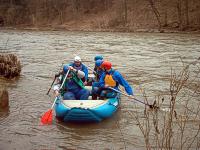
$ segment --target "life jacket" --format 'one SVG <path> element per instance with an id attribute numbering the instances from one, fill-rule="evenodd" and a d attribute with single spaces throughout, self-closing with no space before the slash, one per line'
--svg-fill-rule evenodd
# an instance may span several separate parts
<path id="1" fill-rule="evenodd" d="M 74 72 L 70 72 L 70 73 L 72 76 L 70 79 L 72 78 L 72 79 L 77 85 L 83 89 L 85 89 L 85 86 L 81 79 L 77 77 L 77 76 Z M 61 89 L 61 95 L 63 96 L 66 91 L 67 91 L 66 86 L 67 88 L 67 83 L 69 79 L 65 78 L 67 79 L 66 80 L 63 87 L 65 87 Z M 63 82 L 65 76 L 66 75 L 62 76 L 61 83 Z"/>
<path id="2" fill-rule="evenodd" d="M 105 84 L 110 85 L 108 86 L 113 87 L 117 86 L 117 82 L 113 79 L 112 75 L 113 75 L 115 71 L 113 69 L 111 73 L 112 74 L 106 74 L 105 79 L 104 77 Z"/>

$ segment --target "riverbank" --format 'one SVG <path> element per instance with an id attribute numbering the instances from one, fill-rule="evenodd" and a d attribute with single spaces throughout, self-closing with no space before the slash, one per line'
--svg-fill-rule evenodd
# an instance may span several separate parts
<path id="1" fill-rule="evenodd" d="M 68 25 L 48 26 L 23 26 L 19 25 L 21 26 L 14 26 L 4 27 L 0 27 L 0 30 L 22 30 L 39 31 L 75 31 L 92 32 L 117 32 L 132 33 L 136 33 L 140 32 L 145 33 L 180 33 L 191 34 L 189 33 L 196 34 L 200 34 L 200 29 L 196 29 L 192 28 L 184 31 L 182 31 L 175 29 L 166 28 L 161 30 L 155 29 L 136 29 L 122 28 L 124 27 L 118 28 L 105 28 L 107 29 L 99 28 L 93 28 L 73 27 L 69 27 Z"/>
<path id="2" fill-rule="evenodd" d="M 48 1 L 44 0 L 38 1 L 29 0 L 31 1 L 13 1 L 9 2 L 5 1 L 0 2 L 0 26 L 5 27 L 11 27 L 19 29 L 44 30 L 57 30 L 80 31 L 112 32 L 165 32 L 169 33 L 186 32 L 200 32 L 200 3 L 198 0 L 188 1 L 176 0 L 169 3 L 168 0 L 158 1 L 147 0 L 145 1 L 138 0 L 134 1 L 126 0 L 91 0 L 86 2 L 78 0 L 74 1 L 68 1 L 64 0 L 56 1 L 57 0 Z"/>

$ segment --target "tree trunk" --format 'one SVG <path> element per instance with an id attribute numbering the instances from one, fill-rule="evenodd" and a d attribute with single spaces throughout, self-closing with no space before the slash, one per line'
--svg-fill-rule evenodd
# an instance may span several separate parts
<path id="1" fill-rule="evenodd" d="M 167 19 L 168 20 L 167 16 L 168 18 L 167 13 L 167 9 L 165 9 L 165 14 L 164 18 L 165 16 L 164 21 L 164 27 L 167 27 L 168 25 Z"/>
<path id="2" fill-rule="evenodd" d="M 105 0 L 103 1 L 104 3 L 104 9 L 107 10 L 111 7 L 112 1 L 110 0 Z"/>
<path id="3" fill-rule="evenodd" d="M 188 0 L 185 0 L 185 6 L 186 20 L 186 25 L 188 28 L 189 24 L 189 7 Z"/>
<path id="4" fill-rule="evenodd" d="M 124 6 L 124 27 L 127 23 L 127 0 L 123 0 Z"/>
<path id="5" fill-rule="evenodd" d="M 62 25 L 63 23 L 63 12 L 61 11 L 59 12 L 60 16 L 60 21 Z"/>
<path id="6" fill-rule="evenodd" d="M 183 28 L 182 15 L 182 2 L 181 1 L 183 0 L 178 0 L 177 4 L 178 16 L 179 28 L 182 32 Z"/>
<path id="7" fill-rule="evenodd" d="M 79 0 L 73 0 L 73 9 L 75 13 L 78 13 L 80 7 L 80 3 Z"/>
<path id="8" fill-rule="evenodd" d="M 155 6 L 155 2 L 154 4 L 153 0 L 148 0 L 148 2 L 149 2 L 152 9 L 156 17 L 158 22 L 159 28 L 158 30 L 161 31 L 161 27 L 162 27 L 160 19 L 160 15 L 156 7 Z"/>

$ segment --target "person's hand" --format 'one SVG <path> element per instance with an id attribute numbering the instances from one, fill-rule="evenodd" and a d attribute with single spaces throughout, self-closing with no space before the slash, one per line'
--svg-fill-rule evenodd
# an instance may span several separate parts
<path id="1" fill-rule="evenodd" d="M 134 98 L 134 95 L 133 94 L 129 94 L 129 96 Z"/>
<path id="2" fill-rule="evenodd" d="M 61 74 L 61 72 L 60 72 L 56 74 L 55 73 L 55 78 L 59 77 Z"/>
<path id="3" fill-rule="evenodd" d="M 74 72 L 78 71 L 76 69 L 71 66 L 69 66 L 69 70 Z"/>
<path id="4" fill-rule="evenodd" d="M 67 68 L 71 71 L 76 71 L 76 69 L 71 66 L 70 66 Z"/>
<path id="5" fill-rule="evenodd" d="M 54 93 L 55 97 L 59 96 L 60 94 L 58 90 L 55 90 Z"/>
<path id="6" fill-rule="evenodd" d="M 87 85 L 88 82 L 86 81 L 85 80 L 84 85 Z"/>
<path id="7" fill-rule="evenodd" d="M 107 88 L 110 86 L 106 84 L 105 83 L 104 87 Z"/>
<path id="8" fill-rule="evenodd" d="M 71 66 L 68 66 L 69 71 L 70 70 L 74 70 L 75 69 Z"/>

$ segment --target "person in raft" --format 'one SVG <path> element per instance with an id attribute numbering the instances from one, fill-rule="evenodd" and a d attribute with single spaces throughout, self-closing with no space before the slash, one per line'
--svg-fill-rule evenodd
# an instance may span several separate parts
<path id="1" fill-rule="evenodd" d="M 58 82 L 54 87 L 55 96 L 58 96 L 60 94 L 62 95 L 64 100 L 88 100 L 89 94 L 90 96 L 90 91 L 86 89 L 85 90 L 85 86 L 81 79 L 85 77 L 85 73 L 83 71 L 76 69 L 71 66 L 67 65 L 64 65 L 63 68 L 63 74 L 58 78 Z M 65 81 L 62 89 L 59 89 L 68 71 L 69 70 L 68 76 L 67 77 Z"/>
<path id="2" fill-rule="evenodd" d="M 99 81 L 100 77 L 100 75 L 101 75 L 103 71 L 100 67 L 101 63 L 102 65 L 103 60 L 103 56 L 99 55 L 98 55 L 94 57 L 95 64 L 94 71 L 93 72 L 96 78 L 96 81 Z"/>
<path id="3" fill-rule="evenodd" d="M 86 75 L 82 78 L 81 78 L 84 83 L 84 85 L 87 85 L 88 77 L 88 68 L 83 64 L 82 63 L 81 58 L 79 56 L 75 56 L 74 58 L 74 62 L 68 65 L 71 66 L 76 69 L 84 72 L 85 74 Z"/>
<path id="4" fill-rule="evenodd" d="M 135 95 L 133 93 L 133 89 L 131 87 L 128 83 L 119 72 L 119 71 L 113 69 L 112 66 L 111 62 L 107 61 L 105 61 L 101 64 L 101 69 L 102 67 L 104 69 L 104 73 L 101 75 L 99 83 L 99 90 L 101 91 L 100 94 L 100 99 L 115 97 L 116 96 L 116 92 L 108 88 L 109 87 L 110 87 L 114 88 L 118 90 L 118 86 L 120 85 L 124 87 L 127 94 L 131 95 Z"/>
<path id="5" fill-rule="evenodd" d="M 99 85 L 100 87 L 99 81 L 101 76 L 104 72 L 104 71 L 101 67 L 101 66 L 103 62 L 103 60 L 99 59 L 100 60 L 96 60 L 95 63 L 95 69 L 96 67 L 95 75 L 96 77 L 95 82 L 92 83 L 92 99 L 95 100 L 96 100 L 98 96 L 99 96 L 101 91 L 99 89 Z"/>

